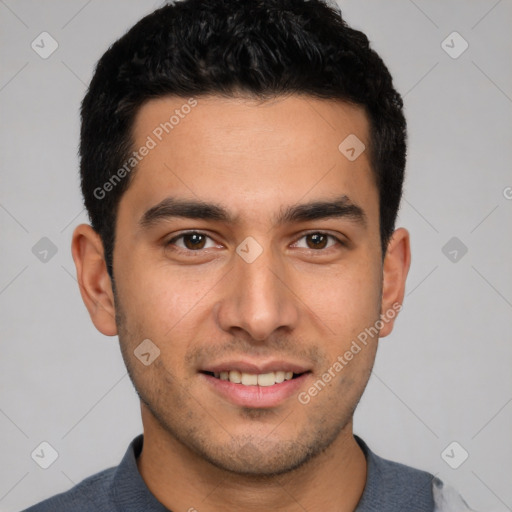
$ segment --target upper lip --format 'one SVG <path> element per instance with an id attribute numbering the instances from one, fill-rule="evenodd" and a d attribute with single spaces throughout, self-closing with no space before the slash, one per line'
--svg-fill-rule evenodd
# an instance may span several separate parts
<path id="1" fill-rule="evenodd" d="M 260 362 L 236 360 L 229 360 L 209 365 L 201 369 L 202 372 L 218 373 L 236 370 L 242 373 L 257 374 L 262 374 L 279 371 L 290 371 L 296 374 L 300 374 L 310 371 L 310 368 L 302 364 L 280 360 L 273 360 L 264 362 Z"/>

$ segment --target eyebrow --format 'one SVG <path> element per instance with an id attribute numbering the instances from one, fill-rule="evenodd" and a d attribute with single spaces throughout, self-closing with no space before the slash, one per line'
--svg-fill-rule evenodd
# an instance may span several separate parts
<path id="1" fill-rule="evenodd" d="M 188 200 L 168 197 L 146 211 L 140 219 L 139 224 L 142 228 L 148 228 L 162 221 L 174 218 L 183 218 L 215 221 L 230 224 L 236 224 L 240 218 L 229 213 L 222 205 L 196 200 Z M 348 196 L 344 195 L 336 199 L 311 202 L 284 207 L 273 221 L 276 225 L 334 218 L 345 218 L 365 227 L 367 218 L 363 209 L 351 201 Z"/>

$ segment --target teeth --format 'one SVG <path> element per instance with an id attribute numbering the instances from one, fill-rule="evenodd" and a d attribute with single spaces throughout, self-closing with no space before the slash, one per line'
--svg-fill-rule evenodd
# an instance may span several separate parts
<path id="1" fill-rule="evenodd" d="M 258 375 L 250 374 L 246 373 L 242 373 L 241 376 L 241 382 L 242 384 L 247 386 L 252 385 L 257 385 L 258 381 Z"/>
<path id="2" fill-rule="evenodd" d="M 233 383 L 249 386 L 270 386 L 284 382 L 286 380 L 291 380 L 293 377 L 293 372 L 289 371 L 288 372 L 282 371 L 271 372 L 263 374 L 251 374 L 237 371 L 236 369 L 231 371 L 215 372 L 213 375 L 221 380 L 227 381 L 228 380 Z"/>
<path id="3" fill-rule="evenodd" d="M 259 386 L 271 386 L 275 384 L 275 372 L 270 372 L 272 373 L 260 374 L 257 377 L 257 382 Z"/>
<path id="4" fill-rule="evenodd" d="M 242 383 L 242 373 L 238 371 L 235 370 L 233 371 L 228 372 L 230 382 L 235 383 Z"/>

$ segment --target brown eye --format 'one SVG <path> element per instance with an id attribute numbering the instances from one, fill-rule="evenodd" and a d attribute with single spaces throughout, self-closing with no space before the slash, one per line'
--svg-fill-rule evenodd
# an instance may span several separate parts
<path id="1" fill-rule="evenodd" d="M 204 248 L 206 238 L 204 235 L 197 233 L 193 233 L 191 234 L 183 235 L 184 244 L 186 248 L 191 250 Z"/>
<path id="2" fill-rule="evenodd" d="M 347 247 L 347 243 L 343 239 L 325 232 L 323 231 L 311 231 L 302 235 L 292 246 L 293 247 L 299 249 L 305 249 L 310 251 L 310 254 L 318 253 L 318 256 L 332 254 L 333 251 L 340 250 Z"/>
<path id="3" fill-rule="evenodd" d="M 322 249 L 326 247 L 328 239 L 328 236 L 324 234 L 320 233 L 314 233 L 312 234 L 306 235 L 307 244 L 309 248 L 314 249 Z"/>
<path id="4" fill-rule="evenodd" d="M 196 252 L 206 248 L 210 248 L 214 246 L 214 243 L 209 246 L 205 245 L 212 239 L 204 233 L 194 232 L 189 233 L 184 233 L 171 239 L 167 244 L 169 246 L 174 246 L 182 250 L 194 251 Z"/>
<path id="5" fill-rule="evenodd" d="M 338 238 L 333 235 L 323 232 L 313 232 L 303 235 L 293 246 L 298 248 L 314 250 L 321 252 L 324 250 L 328 251 L 327 250 L 336 245 L 344 246 L 345 244 Z"/>

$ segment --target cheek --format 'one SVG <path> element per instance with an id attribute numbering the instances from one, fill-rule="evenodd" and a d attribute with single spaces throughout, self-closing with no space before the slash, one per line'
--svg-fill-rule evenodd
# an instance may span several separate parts
<path id="1" fill-rule="evenodd" d="M 205 321 L 204 314 L 216 287 L 223 286 L 218 277 L 206 274 L 198 275 L 197 270 L 191 271 L 192 267 L 186 267 L 170 269 L 157 265 L 150 266 L 147 263 L 138 269 L 133 268 L 132 272 L 124 275 L 128 276 L 120 285 L 119 295 L 123 298 L 123 307 L 127 323 L 127 334 L 131 343 L 135 343 L 130 333 L 137 333 L 138 337 L 148 338 L 158 345 L 164 355 L 172 345 L 173 358 L 186 351 L 186 341 L 193 339 L 201 323 Z"/>
<path id="2" fill-rule="evenodd" d="M 376 265 L 364 264 L 363 261 L 360 265 L 337 269 L 329 274 L 322 280 L 317 279 L 314 286 L 309 287 L 308 296 L 308 303 L 328 329 L 328 333 L 335 339 L 349 341 L 367 327 L 374 324 L 379 318 L 381 293 L 381 280 L 380 267 Z"/>

